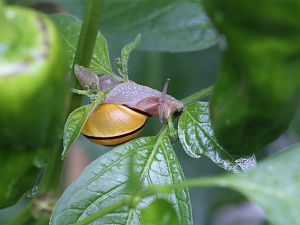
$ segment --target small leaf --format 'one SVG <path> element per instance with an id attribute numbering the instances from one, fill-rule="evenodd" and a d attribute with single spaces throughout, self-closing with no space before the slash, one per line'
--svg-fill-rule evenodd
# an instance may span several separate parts
<path id="1" fill-rule="evenodd" d="M 128 76 L 128 60 L 131 52 L 140 44 L 141 40 L 141 34 L 138 34 L 135 39 L 131 42 L 127 43 L 122 49 L 121 54 L 121 67 L 119 66 L 117 66 L 118 69 L 120 74 L 124 77 L 127 78 Z"/>
<path id="2" fill-rule="evenodd" d="M 93 54 L 92 59 L 90 66 L 90 69 L 95 72 L 99 74 L 115 75 L 114 74 L 112 70 L 108 49 L 106 40 L 103 35 L 99 32 L 98 33 Z"/>
<path id="3" fill-rule="evenodd" d="M 81 130 L 84 125 L 90 114 L 97 105 L 98 104 L 102 101 L 105 96 L 104 93 L 99 93 L 99 95 L 97 99 L 89 104 L 76 109 L 68 116 L 66 123 L 64 127 L 63 142 L 63 147 L 62 158 L 66 158 L 65 157 L 72 143 L 79 137 Z"/>
<path id="4" fill-rule="evenodd" d="M 261 206 L 268 220 L 274 225 L 300 225 L 300 212 L 299 214 L 300 205 L 300 145 L 298 145 L 283 151 L 278 154 L 273 156 L 258 164 L 258 167 L 246 173 L 237 174 L 229 176 L 224 176 L 219 180 L 220 186 L 232 188 L 242 193 L 254 202 Z"/>
<path id="5" fill-rule="evenodd" d="M 254 155 L 252 156 L 240 158 L 237 159 L 231 155 L 220 145 L 218 143 L 214 135 L 209 116 L 209 110 L 207 102 L 197 102 L 190 105 L 185 108 L 179 120 L 178 129 L 179 139 L 185 150 L 191 157 L 198 158 L 202 156 L 206 156 L 219 166 L 229 171 L 237 172 L 247 170 L 256 166 L 256 160 Z"/>
<path id="6" fill-rule="evenodd" d="M 55 14 L 51 16 L 51 17 L 59 28 L 65 43 L 66 47 L 69 57 L 69 64 L 71 68 L 72 66 L 75 55 L 77 45 L 80 33 L 81 27 L 82 22 L 76 17 L 71 15 L 65 14 Z M 105 39 L 102 34 L 98 32 L 94 50 L 92 58 L 90 65 L 90 69 L 95 72 L 101 74 L 114 75 L 113 70 L 112 72 L 111 64 L 107 47 L 107 43 Z"/>
<path id="7" fill-rule="evenodd" d="M 77 180 L 68 187 L 59 200 L 53 212 L 50 225 L 72 224 L 100 211 L 109 206 L 118 202 L 131 195 L 128 189 L 129 176 L 128 165 L 130 161 L 130 156 L 134 154 L 135 158 L 134 170 L 139 181 L 143 187 L 146 187 L 155 184 L 159 185 L 179 183 L 184 181 L 184 176 L 179 163 L 176 158 L 167 134 L 156 137 L 144 137 L 124 144 L 117 147 L 103 155 L 91 163 L 81 174 Z M 93 224 L 99 224 L 103 225 L 114 224 L 123 224 L 140 225 L 141 209 L 146 207 L 160 195 L 158 194 L 144 199 L 133 208 L 126 206 L 120 208 L 94 221 Z M 166 198 L 173 205 L 181 225 L 191 225 L 192 221 L 190 200 L 188 192 L 186 188 L 180 188 L 172 191 Z"/>
<path id="8" fill-rule="evenodd" d="M 142 209 L 142 214 L 141 212 L 142 218 L 142 224 L 145 225 L 179 225 L 179 224 L 176 212 L 173 207 L 171 203 L 163 199 L 158 199 L 154 201 L 146 208 Z"/>

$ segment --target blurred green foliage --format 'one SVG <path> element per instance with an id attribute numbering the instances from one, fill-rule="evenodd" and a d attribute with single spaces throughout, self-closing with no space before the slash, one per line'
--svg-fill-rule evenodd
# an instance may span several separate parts
<path id="1" fill-rule="evenodd" d="M 222 59 L 222 64 L 212 97 L 211 105 L 212 120 L 217 139 L 230 151 L 239 155 L 243 155 L 255 152 L 267 144 L 276 139 L 287 129 L 299 103 L 300 95 L 300 60 L 299 56 L 300 48 L 299 40 L 300 36 L 299 28 L 300 24 L 300 2 L 296 0 L 291 0 L 239 1 L 230 0 L 226 1 L 208 0 L 205 4 L 213 22 L 226 39 Z"/>
<path id="2" fill-rule="evenodd" d="M 212 47 L 201 51 L 174 53 L 156 52 L 157 48 L 152 51 L 138 51 L 133 53 L 129 63 L 129 78 L 137 82 L 158 89 L 162 88 L 164 81 L 167 77 L 171 78 L 171 83 L 169 89 L 169 93 L 179 99 L 187 96 L 202 88 L 214 83 L 219 66 L 221 51 L 219 47 Z M 226 203 L 243 201 L 244 197 L 234 192 L 226 190 L 207 188 L 199 190 L 190 190 L 193 207 L 194 224 L 206 225 L 210 224 L 214 215 L 214 211 Z M 187 156 L 180 145 L 176 145 L 176 152 L 186 177 L 205 176 L 217 174 L 223 171 L 206 159 L 194 159 Z M 108 38 L 111 59 L 118 57 L 121 48 L 128 40 L 133 38 L 137 34 L 135 29 L 127 31 L 124 39 L 117 29 L 100 27 L 104 34 L 112 38 Z M 273 34 L 282 33 L 278 27 L 271 27 L 267 24 L 262 24 L 260 18 L 256 24 L 256 19 L 246 17 L 246 21 L 240 21 L 239 27 L 245 23 L 251 28 L 254 27 L 264 32 L 267 31 Z M 66 0 L 58 2 L 63 6 L 66 11 L 70 12 L 79 17 L 82 17 L 84 2 L 83 0 Z M 94 159 L 101 154 L 108 151 L 108 147 L 102 147 L 91 144 L 84 140 L 82 140 L 88 154 Z M 156 134 L 161 126 L 157 118 L 152 118 L 140 136 L 146 136 Z M 271 12 L 270 15 L 273 15 L 272 6 L 266 10 L 259 10 L 261 1 L 256 4 L 252 3 L 247 9 L 253 9 L 253 17 L 258 16 L 258 18 L 264 16 L 264 12 Z M 234 6 L 235 12 L 230 14 L 235 21 L 237 17 L 243 17 L 246 11 L 238 11 L 239 7 Z M 21 1 L 15 0 L 15 3 L 30 4 L 42 1 L 34 0 Z M 299 120 L 295 119 L 293 125 L 294 129 L 299 129 L 300 125 Z M 274 15 L 279 24 L 286 19 Z M 281 145 L 287 145 L 291 143 L 283 137 Z M 116 24 L 124 18 L 116 16 L 114 20 Z M 234 110 L 236 112 L 239 106 L 231 107 L 230 113 Z M 223 86 L 220 90 L 220 95 L 224 94 Z M 151 33 L 145 37 L 151 39 Z M 272 68 L 274 64 L 272 60 L 270 64 Z M 292 135 L 289 131 L 285 136 Z M 142 36 L 142 46 L 144 38 Z M 293 77 L 288 79 L 293 81 Z M 257 96 L 252 100 L 257 100 Z M 295 12 L 292 8 L 291 12 Z M 187 16 L 190 14 L 185 12 Z M 275 148 L 278 143 L 275 143 Z"/>

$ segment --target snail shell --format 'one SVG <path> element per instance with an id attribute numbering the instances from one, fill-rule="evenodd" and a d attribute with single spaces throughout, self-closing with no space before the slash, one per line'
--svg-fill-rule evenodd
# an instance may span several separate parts
<path id="1" fill-rule="evenodd" d="M 106 103 L 102 104 L 99 104 L 92 113 L 86 122 L 81 132 L 86 137 L 91 141 L 97 144 L 106 145 L 116 145 L 130 140 L 140 133 L 146 122 L 149 116 L 145 113 L 136 111 L 125 106 L 117 104 Z"/>

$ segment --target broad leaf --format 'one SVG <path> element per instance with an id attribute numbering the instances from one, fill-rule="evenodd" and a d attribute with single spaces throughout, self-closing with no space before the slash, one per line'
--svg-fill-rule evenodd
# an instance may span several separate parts
<path id="1" fill-rule="evenodd" d="M 161 135 L 158 137 L 144 137 L 124 144 L 103 155 L 90 164 L 81 174 L 79 178 L 72 184 L 68 188 L 63 194 L 57 203 L 52 215 L 50 225 L 72 224 L 106 208 L 130 195 L 128 186 L 128 165 L 130 161 L 130 156 L 134 153 L 135 163 L 135 170 L 140 182 L 144 186 L 148 186 L 154 184 L 172 184 L 182 182 L 184 178 L 182 171 L 174 153 L 167 135 Z M 127 206 L 122 207 L 96 220 L 92 224 L 126 224 L 137 225 L 141 224 L 141 209 L 146 207 L 155 199 L 161 195 L 149 197 L 143 200 L 134 208 L 130 208 Z M 173 191 L 166 198 L 173 205 L 181 224 L 192 224 L 191 209 L 188 191 L 185 187 Z"/>
<path id="2" fill-rule="evenodd" d="M 202 0 L 196 0 L 176 1 L 172 0 L 152 1 L 139 1 L 123 0 L 121 1 L 111 0 L 105 2 L 104 7 L 101 25 L 101 30 L 107 39 L 115 46 L 121 47 L 126 41 L 130 41 L 133 35 L 140 33 L 143 35 L 143 41 L 139 48 L 143 50 L 156 51 L 183 52 L 200 50 L 207 48 L 217 43 L 217 34 L 214 29 L 202 6 Z M 76 15 L 82 14 L 84 4 L 86 0 L 54 0 Z"/>
<path id="3" fill-rule="evenodd" d="M 202 6 L 202 1 L 195 2 L 190 0 L 186 1 L 162 0 L 164 1 L 132 1 L 106 1 L 101 28 L 107 39 L 112 43 L 118 46 L 125 41 L 129 41 L 134 34 L 141 33 L 143 36 L 143 41 L 139 48 L 143 50 L 177 52 L 201 50 L 216 44 L 217 40 L 217 35 L 212 26 Z"/>
<path id="4" fill-rule="evenodd" d="M 239 155 L 245 155 L 256 152 L 277 139 L 286 131 L 295 113 L 297 107 L 300 103 L 300 77 L 298 73 L 300 69 L 299 57 L 294 62 L 294 57 L 300 54 L 300 43 L 293 38 L 299 39 L 300 16 L 300 0 L 283 1 L 261 0 L 242 1 L 238 0 L 223 1 L 219 0 L 203 0 L 205 7 L 216 27 L 222 34 L 226 42 L 226 46 L 223 50 L 218 75 L 211 98 L 210 113 L 215 134 L 219 142 L 228 148 L 231 153 Z"/>
<path id="5" fill-rule="evenodd" d="M 252 156 L 240 158 L 237 159 L 231 155 L 220 145 L 218 143 L 214 135 L 209 116 L 209 110 L 207 102 L 198 102 L 188 106 L 184 109 L 182 114 L 179 119 L 178 130 L 179 138 L 186 152 L 191 156 L 195 158 L 198 158 L 202 156 L 206 156 L 219 166 L 229 171 L 237 172 L 250 169 L 256 165 L 255 156 Z"/>
<path id="6" fill-rule="evenodd" d="M 142 209 L 142 224 L 145 225 L 179 225 L 179 224 L 176 212 L 171 204 L 167 201 L 163 199 L 158 199 L 154 201 L 147 207 L 148 208 Z"/>
<path id="7" fill-rule="evenodd" d="M 50 17 L 55 21 L 59 28 L 65 43 L 69 58 L 69 63 L 70 67 L 72 66 L 80 33 L 81 26 L 82 22 L 76 17 L 71 15 L 65 14 L 55 14 Z M 102 34 L 99 31 L 98 33 L 92 58 L 90 66 L 90 69 L 95 72 L 101 74 L 113 74 L 112 70 L 106 41 Z"/>
<path id="8" fill-rule="evenodd" d="M 79 137 L 81 130 L 84 125 L 90 114 L 97 105 L 98 104 L 103 100 L 105 96 L 104 93 L 99 93 L 99 95 L 97 99 L 89 104 L 76 109 L 72 112 L 70 114 L 67 119 L 66 123 L 64 127 L 63 140 L 63 149 L 62 158 L 66 158 L 65 157 L 72 143 Z"/>
<path id="9" fill-rule="evenodd" d="M 249 198 L 251 200 L 261 206 L 265 213 L 266 217 L 270 220 L 273 225 L 300 225 L 300 215 L 299 211 L 300 207 L 300 149 L 300 145 L 297 145 L 274 156 L 266 160 L 260 164 L 255 169 L 248 172 L 224 177 L 219 180 L 220 185 L 223 187 L 229 187 L 239 191 Z"/>

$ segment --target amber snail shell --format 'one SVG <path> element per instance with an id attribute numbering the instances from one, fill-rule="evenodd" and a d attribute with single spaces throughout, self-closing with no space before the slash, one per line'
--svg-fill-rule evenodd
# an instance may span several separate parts
<path id="1" fill-rule="evenodd" d="M 91 141 L 97 144 L 106 145 L 117 145 L 124 142 L 128 141 L 132 139 L 140 133 L 150 115 L 145 113 L 134 110 L 122 105 L 110 103 L 106 103 L 98 105 L 89 117 L 84 126 L 81 132 L 87 138 Z"/>

